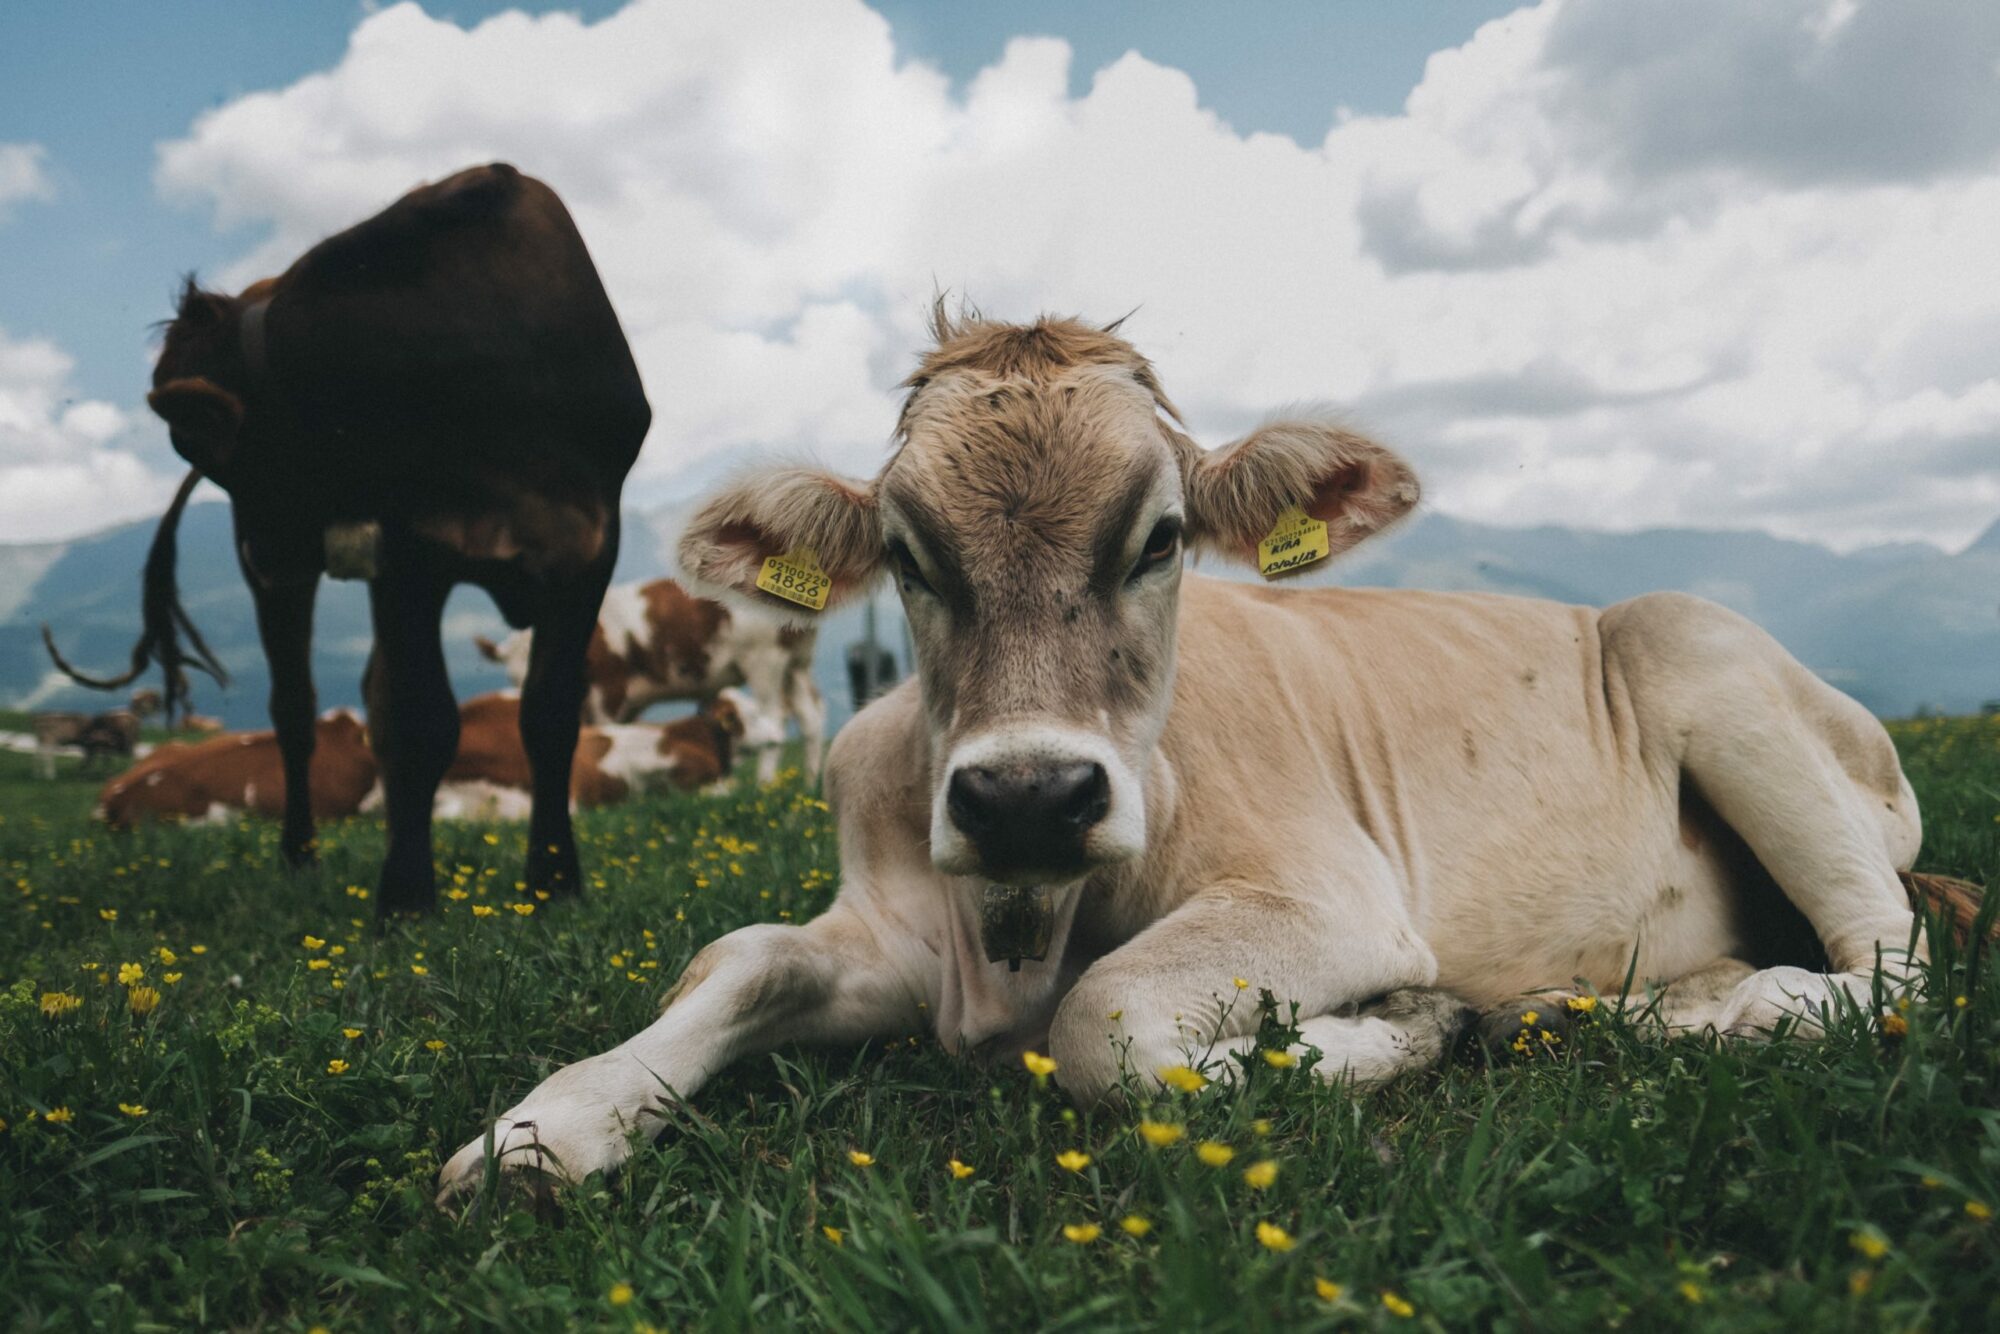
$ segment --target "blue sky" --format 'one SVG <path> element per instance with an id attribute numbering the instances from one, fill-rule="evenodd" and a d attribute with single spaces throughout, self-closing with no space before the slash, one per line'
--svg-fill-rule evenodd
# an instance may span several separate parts
<path id="1" fill-rule="evenodd" d="M 153 510 L 179 467 L 143 403 L 150 334 L 181 271 L 238 286 L 427 179 L 485 157 L 513 159 L 563 192 L 592 246 L 654 397 L 656 425 L 627 494 L 641 505 L 676 501 L 745 454 L 809 455 L 860 474 L 875 467 L 932 288 L 965 290 L 996 314 L 1123 314 L 1200 437 L 1215 445 L 1285 403 L 1330 402 L 1410 456 L 1436 509 L 1487 522 L 1754 527 L 1849 548 L 1892 539 L 1962 544 L 2000 512 L 2000 4 L 1847 0 L 1577 0 L 1190 4 L 1123 0 L 949 4 L 896 0 L 641 0 L 550 6 L 447 0 L 416 6 L 107 1 L 8 7 L 0 18 L 0 540 L 56 539 Z"/>

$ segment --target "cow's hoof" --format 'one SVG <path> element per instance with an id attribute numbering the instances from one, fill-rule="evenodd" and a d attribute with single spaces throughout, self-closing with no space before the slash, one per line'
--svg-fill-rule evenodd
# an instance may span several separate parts
<path id="1" fill-rule="evenodd" d="M 1476 1027 L 1481 1047 L 1493 1060 L 1506 1061 L 1558 1054 L 1571 1045 L 1580 1024 L 1598 1009 L 1596 998 L 1568 993 L 1542 993 L 1523 997 L 1481 1016 Z"/>
<path id="2" fill-rule="evenodd" d="M 583 1181 L 593 1173 L 609 1173 L 622 1163 L 627 1153 L 624 1133 L 602 1133 L 582 1128 L 563 1128 L 560 1117 L 536 1117 L 524 1109 L 519 1114 L 500 1117 L 492 1128 L 490 1161 L 486 1135 L 463 1146 L 445 1165 L 439 1174 L 436 1207 L 457 1213 L 478 1199 L 490 1176 L 504 1197 L 524 1199 L 542 1212 L 554 1207 L 559 1191 Z"/>

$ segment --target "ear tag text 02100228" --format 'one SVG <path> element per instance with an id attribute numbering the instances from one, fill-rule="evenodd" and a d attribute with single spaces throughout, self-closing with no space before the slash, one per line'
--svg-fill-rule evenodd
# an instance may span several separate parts
<path id="1" fill-rule="evenodd" d="M 1327 558 L 1331 552 L 1327 523 L 1311 517 L 1294 504 L 1280 513 L 1271 531 L 1258 545 L 1258 569 L 1263 578 L 1273 579 Z"/>
<path id="2" fill-rule="evenodd" d="M 831 588 L 831 577 L 820 567 L 816 554 L 811 548 L 799 547 L 782 555 L 765 558 L 755 586 L 770 594 L 817 612 L 825 609 Z"/>

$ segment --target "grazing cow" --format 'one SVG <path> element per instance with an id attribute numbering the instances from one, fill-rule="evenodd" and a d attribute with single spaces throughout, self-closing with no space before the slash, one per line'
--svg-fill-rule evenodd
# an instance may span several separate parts
<path id="1" fill-rule="evenodd" d="M 34 714 L 33 723 L 37 746 L 37 771 L 40 778 L 50 780 L 55 777 L 57 752 L 62 748 L 71 747 L 81 751 L 84 771 L 94 770 L 103 760 L 134 755 L 137 749 L 140 735 L 140 717 L 130 709 L 117 709 L 101 713 L 49 712 Z"/>
<path id="2" fill-rule="evenodd" d="M 103 787 L 95 813 L 114 828 L 127 829 L 147 819 L 215 820 L 243 813 L 278 819 L 287 809 L 286 770 L 275 733 L 268 731 L 215 737 L 196 743 L 166 743 Z M 350 710 L 333 710 L 315 721 L 315 739 L 310 772 L 311 811 L 318 820 L 354 815 L 377 780 L 377 766 L 360 721 Z"/>
<path id="3" fill-rule="evenodd" d="M 1013 326 L 938 314 L 935 345 L 909 382 L 893 457 L 872 483 L 789 469 L 746 480 L 701 508 L 680 544 L 690 576 L 753 598 L 766 560 L 810 548 L 836 602 L 859 594 L 884 570 L 898 581 L 916 646 L 917 677 L 870 706 L 836 737 L 826 774 L 840 841 L 842 885 L 830 909 L 804 926 L 754 924 L 713 942 L 688 964 L 658 1021 L 619 1047 L 557 1071 L 451 1159 L 441 1175 L 444 1198 L 479 1181 L 489 1141 L 502 1164 L 573 1180 L 624 1161 L 631 1133 L 658 1130 L 664 1099 L 689 1096 L 727 1063 L 786 1041 L 845 1042 L 929 1026 L 960 1053 L 1049 1052 L 1068 1094 L 1085 1103 L 1163 1070 L 1252 1050 L 1259 1007 L 1238 1001 L 1239 978 L 1299 1007 L 1299 1045 L 1322 1053 L 1317 1073 L 1369 1085 L 1438 1058 L 1468 1014 L 1546 987 L 1657 987 L 1669 1026 L 1760 1033 L 1790 1015 L 1810 1031 L 1835 1001 L 1868 1004 L 1878 961 L 1893 995 L 1926 955 L 1899 873 L 1919 849 L 1918 807 L 1883 728 L 1740 616 L 1687 595 L 1648 595 L 1602 611 L 1508 597 L 1243 585 L 1183 573 L 1186 547 L 1284 570 L 1350 547 L 1405 516 L 1419 499 L 1410 467 L 1384 447 L 1322 420 L 1278 420 L 1213 453 L 1189 440 L 1147 361 L 1112 331 L 1054 319 Z M 1814 972 L 1766 952 L 1794 909 L 1808 921 L 1830 961 Z"/>
<path id="4" fill-rule="evenodd" d="M 806 773 L 818 777 L 827 711 L 811 671 L 817 632 L 757 610 L 734 612 L 715 600 L 692 596 L 672 579 L 613 586 L 607 592 L 585 666 L 588 683 L 584 719 L 590 725 L 636 721 L 649 706 L 665 700 L 708 699 L 727 686 L 743 685 L 756 708 L 744 710 L 748 745 L 758 751 L 758 781 L 769 782 L 777 773 L 787 715 L 797 721 L 803 741 Z M 517 687 L 525 680 L 533 633 L 520 630 L 497 643 L 480 636 L 474 640 L 482 655 L 502 666 Z"/>
<path id="5" fill-rule="evenodd" d="M 576 893 L 581 883 L 567 805 L 568 774 L 581 714 L 584 657 L 619 544 L 620 492 L 651 417 L 623 332 L 575 226 L 551 189 L 499 163 L 418 188 L 377 216 L 314 246 L 282 274 L 229 297 L 188 284 L 164 340 L 148 402 L 168 423 L 175 449 L 194 466 L 162 522 L 146 566 L 143 634 L 124 682 L 156 657 L 166 671 L 169 705 L 185 707 L 187 664 L 222 675 L 177 602 L 173 535 L 193 484 L 206 475 L 231 495 L 239 560 L 252 593 L 272 681 L 270 705 L 288 784 L 282 850 L 294 866 L 312 858 L 312 817 L 308 791 L 316 705 L 309 660 L 313 602 L 321 574 L 369 579 L 375 642 L 363 687 L 386 794 L 388 837 L 377 902 L 380 913 L 429 909 L 436 901 L 430 831 L 433 792 L 456 752 L 458 718 L 439 640 L 439 615 L 453 585 L 467 581 L 487 589 L 510 625 L 537 629 L 522 699 L 524 738 L 536 780 L 525 882 L 541 891 Z"/>
<path id="6" fill-rule="evenodd" d="M 666 788 L 693 790 L 724 780 L 732 769 L 735 745 L 744 733 L 739 693 L 731 688 L 720 693 L 695 714 L 668 724 L 608 724 L 582 728 L 572 769 L 570 791 L 572 807 L 589 808 L 619 803 L 638 793 Z M 458 755 L 438 790 L 436 816 L 445 819 L 516 819 L 525 814 L 532 776 L 519 733 L 519 697 L 509 692 L 477 696 L 462 707 Z"/>

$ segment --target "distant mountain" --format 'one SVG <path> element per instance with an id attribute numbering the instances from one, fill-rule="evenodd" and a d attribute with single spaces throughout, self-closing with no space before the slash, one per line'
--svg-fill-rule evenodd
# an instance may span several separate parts
<path id="1" fill-rule="evenodd" d="M 1654 589 L 1679 589 L 1712 598 L 1758 621 L 1814 670 L 1879 713 L 1963 712 L 2000 697 L 2000 523 L 1956 555 L 1921 544 L 1897 544 L 1848 553 L 1756 533 L 1672 529 L 1616 534 L 1551 527 L 1510 530 L 1428 513 L 1319 575 L 1312 582 L 1491 591 L 1601 606 Z M 102 706 L 105 698 L 52 678 L 37 628 L 47 620 L 74 662 L 107 671 L 125 661 L 138 628 L 138 583 L 152 524 L 130 525 L 66 544 L 0 547 L 0 706 Z M 197 707 L 239 727 L 262 726 L 268 685 L 248 595 L 232 557 L 227 506 L 210 502 L 189 508 L 182 529 L 181 584 L 187 608 L 236 679 L 227 692 L 196 680 Z M 322 705 L 356 704 L 370 637 L 365 591 L 359 584 L 323 584 L 317 613 L 316 672 Z M 483 593 L 462 588 L 447 607 L 445 640 L 451 672 L 461 698 L 503 684 L 502 675 L 473 650 L 471 637 L 505 628 Z M 677 507 L 628 516 L 618 577 L 624 581 L 665 573 L 686 509 Z M 863 608 L 847 608 L 823 619 L 817 671 L 837 724 L 852 712 L 844 653 L 862 635 Z M 878 637 L 907 672 L 907 641 L 896 600 L 886 593 L 876 599 Z"/>

